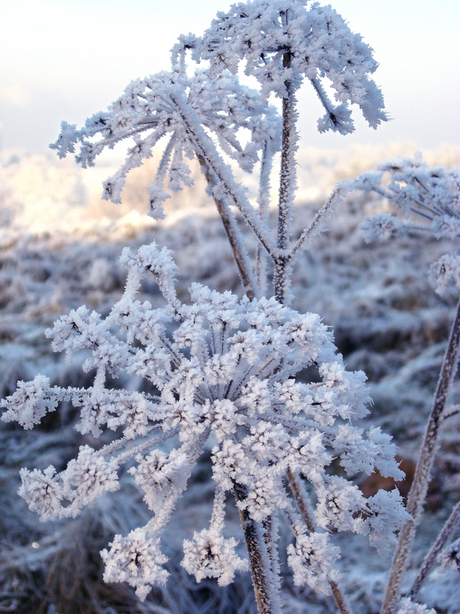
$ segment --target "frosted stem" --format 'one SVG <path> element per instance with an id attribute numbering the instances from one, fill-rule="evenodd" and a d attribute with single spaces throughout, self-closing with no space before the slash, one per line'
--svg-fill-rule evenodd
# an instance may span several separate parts
<path id="1" fill-rule="evenodd" d="M 277 591 L 280 591 L 281 587 L 281 581 L 279 565 L 278 548 L 278 544 L 277 519 L 274 515 L 270 515 L 262 522 L 264 533 L 263 535 L 266 546 L 273 580 Z"/>
<path id="2" fill-rule="evenodd" d="M 290 285 L 290 268 L 287 256 L 290 246 L 291 230 L 295 190 L 297 186 L 296 181 L 296 154 L 298 147 L 298 135 L 296 127 L 296 123 L 298 116 L 296 109 L 295 86 L 291 80 L 285 80 L 286 94 L 283 98 L 282 107 L 283 118 L 282 123 L 282 134 L 280 180 L 278 211 L 277 246 L 280 255 L 275 260 L 274 283 L 274 291 L 276 299 L 281 303 L 286 303 Z M 283 56 L 283 67 L 287 69 L 291 67 L 291 52 L 286 52 Z"/>
<path id="3" fill-rule="evenodd" d="M 248 298 L 252 299 L 259 295 L 259 289 L 256 282 L 249 257 L 245 248 L 241 234 L 232 211 L 224 204 L 222 200 L 214 196 L 214 200 L 228 238 L 238 269 L 243 288 Z M 197 153 L 197 158 L 200 164 L 204 169 L 206 179 L 210 185 L 214 185 L 212 176 L 203 156 Z"/>
<path id="4" fill-rule="evenodd" d="M 240 211 L 245 221 L 271 256 L 275 258 L 277 251 L 273 241 L 269 235 L 268 230 L 261 222 L 260 218 L 242 190 L 235 182 L 231 171 L 218 154 L 211 140 L 205 133 L 193 108 L 185 101 L 180 99 L 179 95 L 171 93 L 171 99 L 179 111 L 186 130 L 192 139 L 197 151 L 202 157 L 208 167 L 216 177 L 218 186 Z"/>
<path id="5" fill-rule="evenodd" d="M 410 591 L 409 596 L 412 599 L 418 592 L 422 583 L 429 572 L 437 556 L 441 551 L 454 530 L 458 525 L 460 521 L 460 501 L 454 508 L 451 514 L 443 527 L 431 549 L 424 559 L 423 563 Z"/>
<path id="6" fill-rule="evenodd" d="M 267 141 L 263 150 L 261 164 L 258 201 L 259 207 L 258 211 L 262 222 L 268 226 L 270 197 L 270 174 L 272 166 L 272 154 L 270 150 L 269 142 Z M 265 295 L 266 285 L 266 252 L 259 241 L 256 248 L 256 276 L 261 295 Z"/>
<path id="7" fill-rule="evenodd" d="M 312 239 L 320 234 L 321 228 L 330 215 L 332 210 L 342 202 L 345 195 L 349 192 L 352 187 L 352 184 L 347 182 L 343 182 L 335 187 L 331 194 L 318 211 L 309 226 L 303 230 L 299 238 L 292 249 L 289 257 L 293 260 L 299 256 L 303 250 L 305 250 Z"/>
<path id="8" fill-rule="evenodd" d="M 283 99 L 282 104 L 283 121 L 282 128 L 282 140 L 278 216 L 277 246 L 281 250 L 286 250 L 289 246 L 291 230 L 293 200 L 296 187 L 295 155 L 297 150 L 297 145 L 298 137 L 296 129 L 296 122 L 297 116 L 296 107 L 296 101 L 294 91 L 294 86 L 291 81 L 285 81 L 286 95 Z M 291 55 L 290 52 L 283 54 L 283 66 L 289 69 L 291 62 Z"/>
<path id="9" fill-rule="evenodd" d="M 270 562 L 265 542 L 262 536 L 262 532 L 259 526 L 250 516 L 247 510 L 240 510 L 240 517 L 243 528 L 245 539 L 251 570 L 252 580 L 259 614 L 280 614 L 278 599 L 275 589 L 273 575 L 270 568 Z M 242 485 L 234 483 L 234 492 L 237 503 L 242 502 L 246 499 L 247 493 L 246 488 Z"/>
<path id="10" fill-rule="evenodd" d="M 450 385 L 457 369 L 460 339 L 460 300 L 451 331 L 438 382 L 433 404 L 412 485 L 409 495 L 406 510 L 412 517 L 404 526 L 400 532 L 397 547 L 393 561 L 388 584 L 382 608 L 381 614 L 393 614 L 395 607 L 400 596 L 400 589 L 404 573 L 408 565 L 411 548 L 415 533 L 416 524 L 420 515 L 427 490 L 437 444 L 439 429 L 442 422 L 442 414 L 445 407 Z"/>
<path id="11" fill-rule="evenodd" d="M 296 502 L 302 518 L 309 531 L 314 533 L 316 530 L 316 526 L 311 509 L 306 499 L 301 485 L 295 474 L 288 467 L 287 475 L 291 491 Z M 349 604 L 340 587 L 335 581 L 331 580 L 329 582 L 335 600 L 340 613 L 343 614 L 353 614 Z"/>

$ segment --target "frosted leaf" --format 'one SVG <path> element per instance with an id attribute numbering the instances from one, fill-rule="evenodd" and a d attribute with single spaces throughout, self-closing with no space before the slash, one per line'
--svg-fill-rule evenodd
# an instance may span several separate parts
<path id="1" fill-rule="evenodd" d="M 175 276 L 177 272 L 177 267 L 172 257 L 172 251 L 165 247 L 159 248 L 154 240 L 150 245 L 145 245 L 138 249 L 137 253 L 134 256 L 129 248 L 124 248 L 120 262 L 131 269 L 137 270 L 142 277 L 150 272 L 154 277 L 163 295 L 168 302 L 175 304 L 177 300 L 175 289 Z"/>
<path id="2" fill-rule="evenodd" d="M 449 569 L 460 573 L 460 539 L 457 539 L 444 549 L 438 556 L 438 561 L 440 564 L 441 571 L 445 571 Z"/>
<path id="3" fill-rule="evenodd" d="M 232 436 L 236 431 L 238 423 L 238 418 L 236 414 L 237 407 L 229 399 L 223 399 L 221 400 L 216 400 L 213 404 L 214 419 L 213 420 L 213 428 L 216 438 L 219 443 Z"/>
<path id="4" fill-rule="evenodd" d="M 336 436 L 332 444 L 334 449 L 340 453 L 340 463 L 350 475 L 363 472 L 369 476 L 376 469 L 385 477 L 392 476 L 395 480 L 404 479 L 404 473 L 395 465 L 394 460 L 396 453 L 396 446 L 391 442 L 391 437 L 384 433 L 377 427 L 369 429 L 367 440 L 363 436 L 363 431 L 349 425 L 340 425 Z"/>
<path id="5" fill-rule="evenodd" d="M 18 493 L 26 502 L 30 510 L 38 514 L 42 522 L 58 518 L 67 516 L 68 514 L 62 505 L 64 495 L 62 482 L 56 474 L 56 469 L 50 466 L 42 472 L 37 469 L 30 471 L 24 468 L 20 470 L 20 475 L 22 484 L 18 491 Z"/>
<path id="6" fill-rule="evenodd" d="M 348 134 L 354 132 L 354 124 L 351 118 L 351 112 L 346 105 L 342 104 L 327 112 L 323 117 L 318 120 L 318 132 L 323 133 L 330 130 L 342 134 Z"/>
<path id="7" fill-rule="evenodd" d="M 371 217 L 367 216 L 365 217 L 365 221 L 360 224 L 360 228 L 364 233 L 365 240 L 369 243 L 375 240 L 385 241 L 396 236 L 401 229 L 402 225 L 392 214 L 377 214 Z"/>
<path id="8" fill-rule="evenodd" d="M 258 470 L 257 472 L 253 471 L 253 479 L 246 479 L 245 481 L 251 483 L 245 498 L 237 503 L 239 510 L 247 510 L 251 518 L 260 523 L 274 513 L 276 509 L 282 510 L 287 507 L 286 495 L 283 491 L 281 480 L 275 472 Z"/>
<path id="9" fill-rule="evenodd" d="M 144 499 L 149 508 L 154 511 L 161 510 L 168 498 L 176 495 L 184 490 L 190 473 L 190 469 L 187 461 L 187 457 L 184 453 L 177 450 L 172 450 L 169 455 L 159 450 L 154 450 L 149 455 L 144 458 L 139 455 L 136 459 L 139 464 L 135 467 L 129 468 L 129 473 L 134 476 L 136 483 L 144 490 L 145 494 Z"/>
<path id="10" fill-rule="evenodd" d="M 81 509 L 94 501 L 94 499 L 106 492 L 113 492 L 119 488 L 118 473 L 117 475 L 118 464 L 115 459 L 107 460 L 88 446 L 81 446 L 77 458 L 70 460 L 65 471 L 61 475 L 64 497 L 72 503 L 68 509 L 72 516 L 76 516 L 81 510 Z"/>
<path id="11" fill-rule="evenodd" d="M 39 424 L 41 420 L 47 413 L 56 409 L 59 401 L 65 395 L 65 391 L 55 388 L 49 387 L 49 378 L 42 375 L 37 375 L 32 382 L 18 382 L 18 389 L 7 399 L 0 400 L 0 408 L 6 408 L 7 410 L 2 416 L 2 420 L 6 422 L 13 421 L 17 421 L 24 429 L 30 429 Z"/>
<path id="12" fill-rule="evenodd" d="M 71 125 L 64 121 L 61 124 L 61 132 L 59 138 L 55 144 L 50 145 L 50 148 L 56 149 L 60 158 L 65 157 L 69 153 L 75 153 L 75 145 L 78 141 L 78 133 L 75 125 Z"/>
<path id="13" fill-rule="evenodd" d="M 229 490 L 233 488 L 233 483 L 238 481 L 244 483 L 248 477 L 245 469 L 246 465 L 246 459 L 244 449 L 241 444 L 235 443 L 230 440 L 224 440 L 220 446 L 214 446 L 212 450 L 213 458 L 213 479 L 225 490 Z"/>
<path id="14" fill-rule="evenodd" d="M 372 514 L 366 520 L 370 530 L 369 539 L 371 544 L 382 554 L 387 554 L 396 542 L 396 534 L 404 525 L 411 518 L 402 505 L 402 497 L 396 488 L 389 492 L 386 492 L 381 490 L 367 500 Z"/>
<path id="15" fill-rule="evenodd" d="M 287 459 L 291 470 L 301 472 L 312 484 L 320 484 L 324 472 L 324 468 L 332 462 L 332 457 L 326 452 L 326 448 L 323 444 L 323 434 L 314 430 L 309 433 L 301 432 L 298 438 L 291 440 L 292 450 Z"/>
<path id="16" fill-rule="evenodd" d="M 324 486 L 318 489 L 318 501 L 315 514 L 319 526 L 325 529 L 330 528 L 335 528 L 342 531 L 349 530 L 356 533 L 367 534 L 369 530 L 364 521 L 362 514 L 366 506 L 366 501 L 357 486 L 348 482 L 344 479 L 338 476 L 328 476 L 324 482 Z"/>
<path id="17" fill-rule="evenodd" d="M 248 561 L 242 559 L 236 554 L 235 550 L 237 543 L 235 538 L 225 539 L 218 530 L 212 528 L 193 533 L 193 540 L 184 540 L 183 546 L 184 550 L 184 558 L 181 564 L 185 568 L 187 572 L 195 576 L 197 583 L 206 578 L 217 578 L 219 586 L 226 586 L 234 581 L 234 576 L 236 571 L 244 571 L 248 570 Z"/>
<path id="18" fill-rule="evenodd" d="M 436 262 L 432 265 L 431 270 L 432 276 L 436 284 L 436 292 L 442 295 L 445 291 L 446 287 L 449 282 L 453 282 L 459 290 L 460 288 L 460 255 L 456 254 L 447 254 L 443 256 Z"/>
<path id="19" fill-rule="evenodd" d="M 313 589 L 327 595 L 331 593 L 330 581 L 336 582 L 340 577 L 335 567 L 335 563 L 340 557 L 340 551 L 338 547 L 331 544 L 326 533 L 314 533 L 307 535 L 301 535 L 297 536 L 295 546 L 293 544 L 289 545 L 287 550 L 288 556 L 288 562 L 294 573 L 294 582 L 296 586 L 308 585 Z"/>
<path id="20" fill-rule="evenodd" d="M 125 537 L 117 535 L 109 546 L 110 550 L 101 550 L 101 556 L 105 564 L 104 582 L 127 582 L 136 589 L 137 596 L 143 601 L 154 585 L 164 585 L 169 574 L 162 566 L 168 559 L 161 551 L 159 547 L 159 538 L 144 528 L 137 528 Z"/>
<path id="21" fill-rule="evenodd" d="M 430 609 L 425 605 L 416 603 L 412 601 L 408 598 L 405 598 L 400 601 L 399 608 L 397 611 L 397 614 L 437 614 L 435 610 L 430 608 Z"/>

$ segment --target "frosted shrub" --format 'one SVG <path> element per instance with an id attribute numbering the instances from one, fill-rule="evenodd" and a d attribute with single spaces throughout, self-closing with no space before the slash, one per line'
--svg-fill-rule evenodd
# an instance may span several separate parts
<path id="1" fill-rule="evenodd" d="M 153 585 L 165 583 L 168 574 L 160 540 L 200 457 L 210 449 L 215 496 L 209 525 L 184 541 L 183 567 L 199 581 L 211 577 L 223 586 L 235 580 L 235 574 L 250 568 L 259 612 L 266 614 L 281 612 L 278 521 L 283 516 L 294 537 L 286 552 L 296 583 L 333 596 L 342 614 L 350 612 L 335 564 L 341 553 L 332 533 L 337 530 L 365 534 L 381 553 L 393 545 L 398 531 L 410 521 L 397 491 L 379 492 L 367 500 L 353 481 L 358 474 L 370 475 L 376 468 L 383 476 L 402 477 L 390 438 L 375 427 L 366 432 L 355 423 L 367 414 L 369 401 L 363 372 L 347 372 L 330 332 L 317 315 L 291 309 L 291 272 L 300 254 L 308 247 L 333 209 L 354 186 L 367 188 L 366 180 L 341 182 L 305 229 L 295 239 L 291 233 L 296 187 L 296 154 L 298 145 L 296 93 L 303 81 L 310 82 L 326 111 L 317 128 L 346 134 L 353 131 L 350 105 L 357 105 L 372 128 L 386 120 L 382 95 L 369 76 L 377 68 L 371 50 L 332 8 L 301 0 L 252 1 L 219 14 L 202 37 L 182 36 L 172 52 L 172 70 L 132 83 L 108 111 L 91 117 L 80 131 L 65 123 L 55 147 L 61 157 L 73 152 L 83 167 L 93 164 L 98 153 L 124 139 L 133 138 L 125 165 L 104 183 L 104 197 L 119 203 L 126 174 L 150 156 L 153 148 L 166 136 L 164 152 L 148 192 L 152 216 L 162 218 L 169 190 L 178 191 L 193 184 L 188 161 L 197 158 L 228 236 L 242 284 L 243 297 L 191 283 L 188 298 L 178 297 L 175 286 L 177 270 L 170 250 L 155 243 L 123 252 L 122 262 L 128 270 L 125 292 L 106 317 L 82 307 L 61 318 L 48 333 L 55 351 L 66 353 L 68 359 L 80 349 L 88 354 L 83 370 L 96 373 L 89 388 L 55 387 L 41 374 L 3 401 L 4 420 L 15 420 L 29 429 L 65 401 L 80 409 L 79 431 L 94 438 L 113 430 L 113 441 L 94 449 L 85 444 L 62 472 L 21 469 L 21 494 L 42 520 L 74 516 L 103 493 L 119 489 L 119 473 L 126 470 L 136 482 L 152 515 L 150 522 L 125 536 L 117 535 L 102 553 L 106 581 L 127 581 L 144 600 Z M 225 537 L 224 514 L 232 496 L 239 512 L 248 557 L 243 559 L 234 537 Z M 277 151 L 281 154 L 277 228 L 271 228 L 269 214 L 271 168 Z M 143 277 L 154 278 L 165 301 L 159 309 L 137 298 Z M 260 187 L 256 204 L 234 177 L 235 164 L 244 174 L 258 168 Z M 107 383 L 109 378 L 124 378 L 126 373 L 144 381 L 137 390 L 113 389 Z M 254 254 L 247 250 L 241 226 L 249 228 L 258 245 Z M 241 68 L 260 84 L 257 91 L 238 83 Z M 401 612 L 423 611 L 406 601 Z M 333 92 L 337 105 L 331 102 L 324 81 Z M 333 460 L 341 465 L 340 473 L 332 469 Z"/>

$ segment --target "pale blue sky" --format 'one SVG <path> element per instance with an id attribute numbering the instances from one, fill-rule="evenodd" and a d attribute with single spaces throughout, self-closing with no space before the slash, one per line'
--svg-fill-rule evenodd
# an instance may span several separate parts
<path id="1" fill-rule="evenodd" d="M 233 3 L 228 0 L 30 0 L 0 0 L 0 100 L 1 145 L 4 150 L 17 147 L 31 151 L 45 151 L 48 144 L 57 138 L 61 119 L 81 125 L 87 116 L 103 109 L 122 92 L 130 80 L 169 68 L 169 50 L 179 34 L 191 31 L 200 35 L 218 10 L 225 10 Z M 318 135 L 315 122 L 322 113 L 313 91 L 302 92 L 303 139 L 306 146 L 343 147 L 353 143 L 386 143 L 396 141 L 411 141 L 419 149 L 433 148 L 445 143 L 460 145 L 460 0 L 331 0 L 332 5 L 373 48 L 380 67 L 373 77 L 383 90 L 387 109 L 393 120 L 376 131 L 369 129 L 354 112 L 358 131 L 352 136 Z"/>

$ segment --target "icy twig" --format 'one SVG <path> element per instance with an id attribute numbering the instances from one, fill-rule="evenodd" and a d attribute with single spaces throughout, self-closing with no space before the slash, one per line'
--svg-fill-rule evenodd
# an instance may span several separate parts
<path id="1" fill-rule="evenodd" d="M 460 521 L 460 501 L 454 508 L 439 534 L 435 542 L 423 561 L 422 565 L 409 593 L 409 598 L 412 599 L 418 592 L 424 580 L 430 571 L 430 570 L 438 555 L 441 551 L 454 530 L 458 525 Z"/>
<path id="2" fill-rule="evenodd" d="M 439 429 L 442 422 L 442 417 L 451 383 L 457 369 L 458 363 L 460 339 L 460 300 L 452 327 L 438 382 L 433 404 L 415 473 L 406 508 L 411 517 L 400 531 L 398 542 L 391 569 L 381 614 L 392 614 L 399 598 L 401 585 L 404 573 L 408 565 L 411 548 L 415 533 L 416 524 L 420 515 L 427 490 L 437 445 Z"/>
<path id="3" fill-rule="evenodd" d="M 275 584 L 272 572 L 270 568 L 270 560 L 266 545 L 262 536 L 261 527 L 251 517 L 247 509 L 240 510 L 240 515 L 247 549 L 250 562 L 251 572 L 254 590 L 259 612 L 259 614 L 280 614 L 279 602 L 279 598 L 275 590 Z M 234 483 L 234 492 L 237 503 L 244 501 L 247 495 L 246 488 L 242 485 Z"/>
<path id="4" fill-rule="evenodd" d="M 253 268 L 243 242 L 242 236 L 237 224 L 233 213 L 225 202 L 223 198 L 219 198 L 214 194 L 214 200 L 228 238 L 238 269 L 242 285 L 245 292 L 250 300 L 260 295 L 260 291 L 257 282 L 254 276 Z M 204 170 L 205 176 L 210 186 L 216 186 L 206 162 L 202 154 L 197 154 L 197 159 Z"/>
<path id="5" fill-rule="evenodd" d="M 316 530 L 316 525 L 309 505 L 305 498 L 302 488 L 297 477 L 289 467 L 287 473 L 290 488 L 296 502 L 302 518 L 309 532 L 314 533 Z M 352 614 L 352 610 L 346 598 L 337 582 L 331 579 L 329 583 L 336 603 L 341 614 Z"/>

